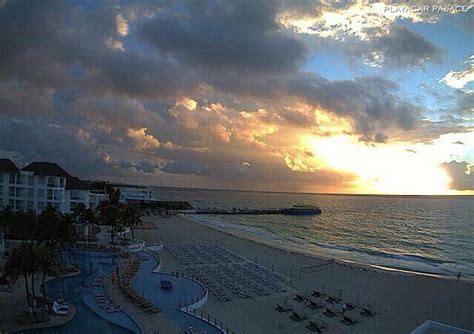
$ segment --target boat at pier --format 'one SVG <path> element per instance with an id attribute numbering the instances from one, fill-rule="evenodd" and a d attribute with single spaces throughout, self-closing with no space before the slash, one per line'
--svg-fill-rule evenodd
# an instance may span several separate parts
<path id="1" fill-rule="evenodd" d="M 313 205 L 303 204 L 298 204 L 289 208 L 283 209 L 283 213 L 287 215 L 312 215 L 321 214 L 321 209 L 318 207 Z"/>

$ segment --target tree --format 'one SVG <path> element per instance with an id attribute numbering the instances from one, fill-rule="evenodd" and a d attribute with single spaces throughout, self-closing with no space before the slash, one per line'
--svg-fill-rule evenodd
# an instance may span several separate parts
<path id="1" fill-rule="evenodd" d="M 120 197 L 120 191 L 117 187 L 117 190 L 110 186 L 109 186 L 107 187 L 106 188 L 107 193 L 109 196 L 109 203 L 117 205 L 118 203 L 119 205 Z"/>
<path id="2" fill-rule="evenodd" d="M 43 245 L 43 246 L 36 248 L 36 263 L 37 267 L 42 274 L 41 291 L 42 289 L 43 298 L 46 302 L 46 287 L 45 282 L 46 276 L 55 276 L 55 277 L 59 276 L 59 269 L 57 264 L 55 260 L 54 254 L 51 249 Z"/>
<path id="3" fill-rule="evenodd" d="M 35 297 L 34 290 L 34 275 L 37 271 L 36 260 L 36 256 L 34 247 L 32 243 L 24 242 L 21 245 L 11 251 L 11 253 L 7 259 L 4 269 L 4 275 L 9 278 L 10 282 L 15 283 L 21 275 L 24 277 L 27 302 L 27 306 L 31 306 L 29 295 L 29 289 L 28 276 L 31 275 L 31 281 L 33 285 L 31 290 L 34 298 Z"/>
<path id="4" fill-rule="evenodd" d="M 63 263 L 62 250 L 74 244 L 75 231 L 73 227 L 73 216 L 70 214 L 63 214 L 58 217 L 56 224 L 56 228 L 54 236 L 54 239 L 58 247 L 60 256 L 61 264 Z"/>
<path id="5" fill-rule="evenodd" d="M 41 243 L 45 242 L 52 250 L 54 248 L 57 235 L 57 228 L 60 217 L 60 215 L 55 207 L 48 205 L 41 213 L 38 217 L 38 225 L 39 229 L 37 234 L 37 238 Z"/>
<path id="6" fill-rule="evenodd" d="M 102 225 L 109 226 L 110 228 L 110 234 L 111 242 L 114 243 L 115 231 L 121 228 L 121 217 L 120 210 L 118 205 L 112 204 L 108 204 L 106 205 L 102 205 L 100 208 L 99 218 Z"/>
<path id="7" fill-rule="evenodd" d="M 133 240 L 135 238 L 134 231 L 135 226 L 142 223 L 141 218 L 141 212 L 139 208 L 135 206 L 131 205 L 125 205 L 123 208 L 121 213 L 123 222 L 125 226 L 130 227 L 132 232 L 132 236 Z"/>
<path id="8" fill-rule="evenodd" d="M 8 227 L 14 223 L 15 222 L 15 218 L 16 216 L 14 211 L 8 206 L 1 211 L 0 212 L 0 229 L 3 230 L 4 234 L 4 239 L 7 239 L 8 229 Z"/>
<path id="9" fill-rule="evenodd" d="M 93 210 L 89 208 L 85 208 L 87 207 L 82 203 L 78 203 L 74 208 L 73 211 L 73 217 L 76 222 L 77 223 L 82 224 L 86 224 L 87 228 L 87 237 L 89 237 L 90 226 L 91 224 L 95 224 L 97 220 Z"/>

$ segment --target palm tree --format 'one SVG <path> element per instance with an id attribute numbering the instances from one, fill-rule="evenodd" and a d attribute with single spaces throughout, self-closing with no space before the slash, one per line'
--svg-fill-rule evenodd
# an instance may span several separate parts
<path id="1" fill-rule="evenodd" d="M 51 249 L 45 246 L 41 246 L 36 249 L 36 256 L 37 266 L 40 272 L 42 272 L 42 279 L 41 288 L 43 296 L 44 301 L 46 302 L 46 287 L 45 282 L 46 276 L 53 276 L 57 277 L 59 274 L 59 270 L 55 260 L 54 254 Z"/>
<path id="2" fill-rule="evenodd" d="M 83 203 L 79 203 L 74 207 L 73 212 L 73 216 L 76 222 L 82 224 L 86 224 L 87 228 L 86 227 L 87 233 L 87 238 L 89 237 L 90 225 L 95 223 L 96 221 L 96 217 L 93 210 L 89 208 L 87 208 Z"/>
<path id="3" fill-rule="evenodd" d="M 61 264 L 63 263 L 62 252 L 63 249 L 70 246 L 74 243 L 74 239 L 75 233 L 73 226 L 73 216 L 70 214 L 63 214 L 58 217 L 56 224 L 56 229 L 55 233 L 54 238 L 58 247 L 60 256 Z"/>
<path id="4" fill-rule="evenodd" d="M 59 214 L 56 208 L 50 205 L 48 205 L 42 212 L 38 217 L 38 226 L 39 230 L 37 234 L 37 238 L 41 243 L 46 242 L 48 246 L 52 249 L 56 240 L 58 222 L 60 218 Z"/>
<path id="5" fill-rule="evenodd" d="M 121 219 L 120 210 L 118 206 L 114 204 L 107 204 L 109 205 L 104 205 L 100 207 L 99 218 L 102 224 L 110 227 L 110 234 L 111 242 L 114 243 L 115 231 L 121 227 Z"/>
<path id="6" fill-rule="evenodd" d="M 34 248 L 32 244 L 24 241 L 21 245 L 11 251 L 11 253 L 7 259 L 4 269 L 4 275 L 9 278 L 10 282 L 15 283 L 21 275 L 24 277 L 26 295 L 27 301 L 27 305 L 31 306 L 29 295 L 29 289 L 28 276 L 31 275 L 32 289 L 33 298 L 35 297 L 34 290 L 34 275 L 37 271 L 35 260 L 36 259 L 35 252 Z"/>
<path id="7" fill-rule="evenodd" d="M 132 235 L 132 239 L 135 239 L 134 233 L 134 229 L 137 225 L 142 223 L 141 218 L 141 213 L 138 207 L 130 205 L 126 205 L 122 210 L 121 215 L 125 226 L 127 226 L 131 228 Z"/>
<path id="8" fill-rule="evenodd" d="M 1 211 L 0 212 L 0 228 L 4 233 L 3 238 L 4 236 L 4 245 L 8 234 L 8 227 L 14 223 L 15 221 L 15 212 L 8 206 Z"/>

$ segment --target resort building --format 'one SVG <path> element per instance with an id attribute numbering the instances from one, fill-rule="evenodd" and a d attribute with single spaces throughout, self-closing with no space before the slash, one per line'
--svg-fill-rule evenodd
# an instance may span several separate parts
<path id="1" fill-rule="evenodd" d="M 55 163 L 45 162 L 33 162 L 20 170 L 10 159 L 0 159 L 0 209 L 8 207 L 14 210 L 32 210 L 38 213 L 42 212 L 47 206 L 51 205 L 57 208 L 61 213 L 68 213 L 72 211 L 77 204 L 82 203 L 88 208 L 95 208 L 100 202 L 108 199 L 108 196 L 104 190 L 98 189 L 94 189 L 92 183 L 80 180 L 79 178 L 71 176 L 68 172 Z"/>
<path id="2" fill-rule="evenodd" d="M 139 187 L 123 186 L 116 186 L 118 187 L 114 187 L 114 189 L 118 189 L 120 192 L 120 201 L 124 203 L 133 202 L 142 202 L 151 201 L 153 200 L 152 195 L 152 191 L 148 190 L 149 189 Z"/>

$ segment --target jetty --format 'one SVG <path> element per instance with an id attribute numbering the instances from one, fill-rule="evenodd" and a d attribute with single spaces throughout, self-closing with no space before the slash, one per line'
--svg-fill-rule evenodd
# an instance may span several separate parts
<path id="1" fill-rule="evenodd" d="M 199 208 L 195 210 L 195 214 L 207 214 L 230 215 L 263 215 L 282 214 L 286 213 L 284 208 L 279 208 L 257 209 L 239 209 L 235 208 L 231 209 L 206 208 Z"/>

